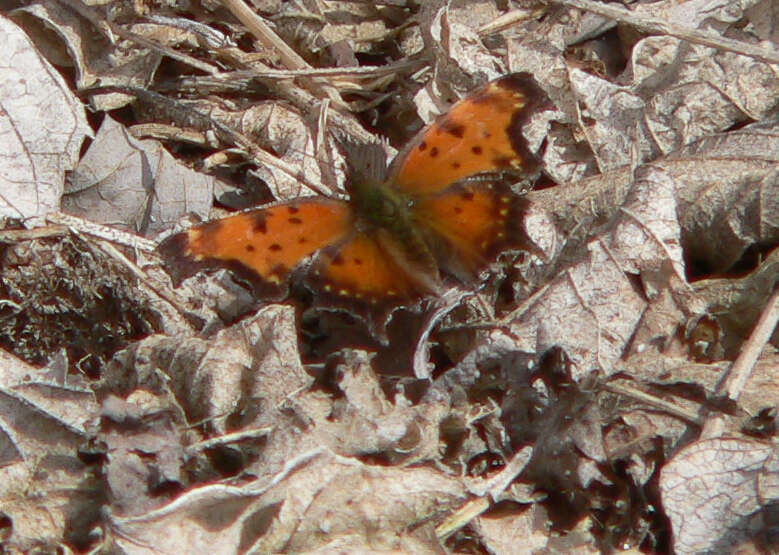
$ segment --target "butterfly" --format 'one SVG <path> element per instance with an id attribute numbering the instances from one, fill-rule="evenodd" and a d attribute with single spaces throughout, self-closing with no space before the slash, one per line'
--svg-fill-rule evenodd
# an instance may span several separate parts
<path id="1" fill-rule="evenodd" d="M 496 79 L 469 94 L 420 132 L 386 169 L 383 147 L 377 144 L 351 148 L 348 201 L 317 196 L 276 203 L 197 225 L 164 240 L 158 248 L 175 283 L 205 267 L 226 267 L 251 284 L 257 297 L 271 301 L 286 297 L 291 274 L 302 275 L 302 282 L 312 291 L 319 306 L 346 309 L 365 320 L 376 338 L 385 338 L 385 327 L 393 311 L 400 306 L 417 306 L 420 300 L 443 293 L 447 276 L 468 284 L 477 280 L 484 269 L 507 249 L 529 249 L 530 243 L 522 225 L 526 204 L 500 177 L 507 173 L 526 178 L 537 171 L 537 163 L 521 131 L 529 116 L 549 100 L 528 73 L 515 73 Z"/>

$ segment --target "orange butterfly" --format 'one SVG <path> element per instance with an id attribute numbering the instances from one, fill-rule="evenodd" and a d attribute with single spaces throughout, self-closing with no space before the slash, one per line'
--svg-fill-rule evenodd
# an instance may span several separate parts
<path id="1" fill-rule="evenodd" d="M 349 202 L 318 197 L 273 204 L 195 226 L 162 242 L 158 248 L 176 282 L 205 266 L 229 267 L 252 284 L 258 297 L 274 301 L 286 296 L 289 274 L 299 266 L 308 270 L 304 282 L 316 295 L 320 305 L 331 304 L 362 316 L 375 336 L 383 338 L 386 323 L 394 309 L 443 292 L 442 272 L 465 282 L 473 281 L 504 250 L 531 246 L 521 226 L 525 204 L 494 174 L 510 171 L 527 177 L 538 167 L 520 131 L 528 116 L 548 99 L 528 73 L 510 74 L 477 89 L 420 132 L 385 172 L 384 152 L 378 144 L 361 146 L 348 182 Z M 301 263 L 314 254 L 310 266 Z M 487 172 L 479 179 L 468 179 Z"/>

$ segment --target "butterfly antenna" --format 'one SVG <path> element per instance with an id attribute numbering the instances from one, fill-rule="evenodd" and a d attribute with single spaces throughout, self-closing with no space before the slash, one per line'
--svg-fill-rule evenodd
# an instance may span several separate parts
<path id="1" fill-rule="evenodd" d="M 357 177 L 369 182 L 383 182 L 386 173 L 387 157 L 386 148 L 387 144 L 384 140 L 379 142 L 365 143 L 344 142 L 344 147 L 352 175 L 352 177 Z"/>

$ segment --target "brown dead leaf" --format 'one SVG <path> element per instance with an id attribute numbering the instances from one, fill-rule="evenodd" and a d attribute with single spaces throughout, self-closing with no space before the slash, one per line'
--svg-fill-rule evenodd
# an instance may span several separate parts
<path id="1" fill-rule="evenodd" d="M 442 7 L 435 13 L 430 28 L 431 37 L 436 48 L 434 52 L 440 52 L 440 66 L 443 70 L 438 84 L 450 87 L 456 72 L 466 75 L 483 74 L 489 80 L 504 74 L 503 60 L 490 50 L 478 39 L 477 28 L 483 24 L 495 18 L 499 14 L 493 2 L 479 1 L 478 2 L 456 3 Z"/>
<path id="2" fill-rule="evenodd" d="M 42 371 L 0 350 L 0 514 L 11 533 L 4 536 L 3 543 L 13 550 L 26 551 L 46 543 L 56 543 L 67 540 L 76 545 L 84 545 L 89 542 L 87 530 L 95 525 L 99 517 L 99 507 L 105 500 L 95 466 L 86 465 L 79 457 L 79 450 L 90 435 L 98 410 L 90 390 L 80 384 L 59 384 Z"/>
<path id="3" fill-rule="evenodd" d="M 343 177 L 343 172 L 336 172 L 334 169 L 344 165 L 343 157 L 338 150 L 324 145 L 318 145 L 309 121 L 299 113 L 276 102 L 265 102 L 237 112 L 225 112 L 218 107 L 211 112 L 211 116 L 231 126 L 257 141 L 261 145 L 276 153 L 279 158 L 298 170 L 297 175 L 290 175 L 271 165 L 255 169 L 255 175 L 265 183 L 276 200 L 284 201 L 315 194 L 317 192 L 305 187 L 303 183 L 321 183 L 332 188 L 331 192 L 334 196 L 342 192 L 343 183 L 327 183 L 330 179 L 338 174 Z M 327 151 L 317 151 L 323 146 Z"/>
<path id="4" fill-rule="evenodd" d="M 679 218 L 683 231 L 684 246 L 690 259 L 701 262 L 710 273 L 727 272 L 754 244 L 774 244 L 779 236 L 779 225 L 776 220 L 776 214 L 779 209 L 779 173 L 776 168 L 779 161 L 779 139 L 775 136 L 779 122 L 774 118 L 745 127 L 735 132 L 705 138 L 680 150 L 668 159 L 665 165 L 671 179 L 685 186 L 677 188 Z"/>
<path id="5" fill-rule="evenodd" d="M 87 124 L 84 108 L 63 79 L 36 50 L 25 33 L 10 20 L 0 15 L 0 47 L 5 54 L 4 76 L 0 83 L 0 98 L 3 108 L 0 114 L 0 124 L 4 130 L 0 135 L 0 184 L 2 191 L 0 198 L 0 216 L 21 219 L 42 216 L 58 209 L 64 182 L 64 173 L 75 165 L 82 142 L 91 132 Z"/>
<path id="6" fill-rule="evenodd" d="M 79 12 L 64 4 L 54 1 L 43 1 L 19 8 L 13 12 L 12 16 L 24 26 L 38 50 L 54 64 L 76 67 L 77 89 L 89 88 L 99 81 L 103 85 L 144 86 L 159 67 L 161 59 L 159 54 L 140 47 L 131 40 L 120 41 L 119 49 L 111 47 L 116 38 L 105 21 L 100 21 L 100 13 L 86 6 Z M 125 94 L 110 94 L 97 97 L 94 104 L 101 110 L 112 110 L 125 105 L 133 99 Z M 113 18 L 119 18 L 132 12 L 131 6 L 117 3 L 113 8 Z M 53 41 L 52 34 L 57 37 Z"/>
<path id="7" fill-rule="evenodd" d="M 106 463 L 104 467 L 106 486 L 112 498 L 112 505 L 116 514 L 139 514 L 158 507 L 189 484 L 184 465 L 186 461 L 181 423 L 174 411 L 170 411 L 165 402 L 148 392 L 138 390 L 125 401 L 110 396 L 103 401 L 103 431 L 98 437 L 106 446 Z"/>
<path id="8" fill-rule="evenodd" d="M 262 310 L 253 318 L 220 332 L 210 341 L 192 338 L 183 341 L 179 338 L 152 336 L 120 353 L 106 369 L 103 380 L 102 391 L 112 391 L 126 395 L 140 387 L 160 393 L 169 392 L 176 399 L 191 422 L 207 421 L 211 429 L 224 431 L 226 418 L 238 418 L 241 411 L 249 411 L 240 418 L 247 425 L 264 425 L 288 396 L 311 383 L 311 377 L 304 372 L 297 351 L 291 308 L 273 305 Z M 167 378 L 162 380 L 159 371 L 164 372 Z"/>
<path id="9" fill-rule="evenodd" d="M 518 555 L 531 555 L 546 547 L 549 541 L 549 531 L 545 529 L 542 523 L 548 520 L 541 505 L 532 505 L 526 509 L 513 511 L 506 510 L 495 514 L 480 517 L 474 524 L 474 529 L 489 548 L 491 553 L 514 553 Z"/>
<path id="10" fill-rule="evenodd" d="M 71 175 L 70 183 L 62 202 L 63 211 L 76 216 L 87 218 L 94 222 L 108 224 L 146 235 L 167 228 L 184 214 L 193 213 L 203 218 L 208 217 L 213 199 L 214 179 L 180 164 L 156 140 L 136 140 L 112 118 L 106 117 L 89 149 Z"/>
<path id="11" fill-rule="evenodd" d="M 246 550 L 253 553 L 288 552 L 307 552 L 330 545 L 369 545 L 372 550 L 402 549 L 417 544 L 418 539 L 427 539 L 427 548 L 432 552 L 436 540 L 424 535 L 430 519 L 466 497 L 458 481 L 432 469 L 423 468 L 403 469 L 368 466 L 351 459 L 339 457 L 320 450 L 293 459 L 276 475 L 239 486 L 211 485 L 191 490 L 163 508 L 135 517 L 111 518 L 115 542 L 130 553 L 179 552 L 205 549 L 212 553 L 233 553 Z"/>
<path id="12" fill-rule="evenodd" d="M 761 544 L 761 534 L 770 534 L 767 528 L 775 524 L 777 499 L 779 495 L 779 451 L 775 443 L 766 443 L 743 439 L 718 438 L 696 442 L 681 451 L 665 466 L 661 474 L 660 485 L 664 506 L 670 518 L 674 533 L 674 548 L 677 553 L 730 552 L 747 543 Z"/>
<path id="13" fill-rule="evenodd" d="M 722 341 L 726 353 L 731 353 L 737 350 L 750 331 L 759 314 L 763 310 L 765 299 L 769 298 L 773 289 L 779 280 L 779 249 L 774 249 L 753 272 L 741 279 L 726 278 L 722 279 L 714 278 L 695 282 L 693 286 L 697 293 L 707 304 L 709 313 L 716 316 L 718 325 L 722 328 Z M 779 348 L 779 330 L 774 335 L 772 343 Z"/>

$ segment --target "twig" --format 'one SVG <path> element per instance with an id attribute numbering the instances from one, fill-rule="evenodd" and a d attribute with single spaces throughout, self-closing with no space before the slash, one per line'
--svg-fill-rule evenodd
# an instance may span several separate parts
<path id="1" fill-rule="evenodd" d="M 282 62 L 290 69 L 310 69 L 309 64 L 277 35 L 257 14 L 250 10 L 243 0 L 221 0 L 221 2 L 262 44 L 278 53 Z M 309 81 L 313 87 L 326 95 L 334 105 L 343 109 L 347 107 L 336 90 L 322 80 L 312 79 Z"/>
<path id="2" fill-rule="evenodd" d="M 62 4 L 67 6 L 81 16 L 89 21 L 112 43 L 116 42 L 115 35 L 163 55 L 164 55 L 207 73 L 212 74 L 219 72 L 219 68 L 186 54 L 169 47 L 126 30 L 120 26 L 109 20 L 92 7 L 77 0 L 57 0 Z"/>
<path id="3" fill-rule="evenodd" d="M 59 212 L 47 214 L 46 219 L 50 222 L 64 226 L 78 232 L 100 238 L 113 243 L 117 243 L 133 249 L 149 252 L 153 251 L 156 246 L 155 242 L 141 237 L 137 235 L 114 228 L 96 223 L 74 216 Z"/>
<path id="4" fill-rule="evenodd" d="M 516 24 L 532 19 L 536 18 L 543 14 L 544 10 L 538 9 L 532 11 L 520 8 L 502 15 L 490 22 L 481 26 L 476 32 L 481 36 L 489 35 L 500 32 L 507 29 Z"/>
<path id="5" fill-rule="evenodd" d="M 443 540 L 462 528 L 490 508 L 491 502 L 489 498 L 485 496 L 467 501 L 463 506 L 454 513 L 445 519 L 436 529 L 436 535 L 439 540 Z"/>
<path id="6" fill-rule="evenodd" d="M 13 244 L 22 241 L 33 240 L 43 238 L 62 236 L 68 234 L 68 227 L 61 225 L 49 225 L 42 227 L 36 227 L 32 229 L 28 229 L 4 230 L 0 231 L 0 243 Z"/>
<path id="7" fill-rule="evenodd" d="M 271 427 L 253 429 L 227 434 L 202 441 L 189 445 L 184 449 L 190 457 L 204 450 L 214 448 L 219 446 L 242 441 L 265 437 L 272 431 Z"/>
<path id="8" fill-rule="evenodd" d="M 624 384 L 608 383 L 604 383 L 603 388 L 616 394 L 628 397 L 651 406 L 675 416 L 681 419 L 699 426 L 702 424 L 701 418 L 695 413 L 642 391 Z"/>
<path id="9" fill-rule="evenodd" d="M 779 320 L 779 287 L 772 295 L 767 304 L 748 340 L 746 341 L 740 354 L 720 383 L 717 388 L 717 392 L 735 401 L 741 394 L 765 345 L 770 338 Z M 721 415 L 707 420 L 701 434 L 701 438 L 714 438 L 721 437 L 726 430 L 726 421 Z"/>
<path id="10" fill-rule="evenodd" d="M 216 74 L 212 77 L 227 80 L 256 78 L 271 79 L 289 79 L 301 77 L 339 77 L 372 78 L 400 73 L 412 70 L 427 63 L 423 58 L 416 59 L 406 59 L 383 66 L 336 67 L 332 68 L 307 68 L 283 70 L 279 69 L 262 69 L 240 70 Z"/>
<path id="11" fill-rule="evenodd" d="M 744 345 L 741 352 L 727 374 L 726 378 L 722 381 L 718 390 L 723 393 L 731 400 L 737 400 L 742 392 L 764 347 L 770 339 L 779 321 L 779 289 L 778 287 L 768 301 L 750 336 Z"/>
<path id="12" fill-rule="evenodd" d="M 475 489 L 480 490 L 475 492 L 480 496 L 465 503 L 456 511 L 444 520 L 436 529 L 436 535 L 439 540 L 443 540 L 462 528 L 489 509 L 493 502 L 497 502 L 500 496 L 526 467 L 533 454 L 533 448 L 528 446 L 517 452 L 503 469 L 494 476 L 484 481 Z M 475 488 L 469 488 L 472 492 Z"/>
<path id="13" fill-rule="evenodd" d="M 185 53 L 180 52 L 174 49 L 126 30 L 120 26 L 111 22 L 107 23 L 112 32 L 124 39 L 135 43 L 159 54 L 166 56 L 209 74 L 215 74 L 220 72 L 218 67 L 198 59 Z"/>
<path id="14" fill-rule="evenodd" d="M 643 31 L 651 33 L 658 33 L 675 37 L 693 43 L 711 47 L 721 50 L 752 57 L 767 63 L 779 64 L 779 53 L 740 41 L 731 39 L 689 27 L 673 24 L 662 19 L 646 15 L 640 15 L 625 9 L 612 6 L 590 0 L 548 0 L 552 3 L 585 10 L 632 26 Z"/>

